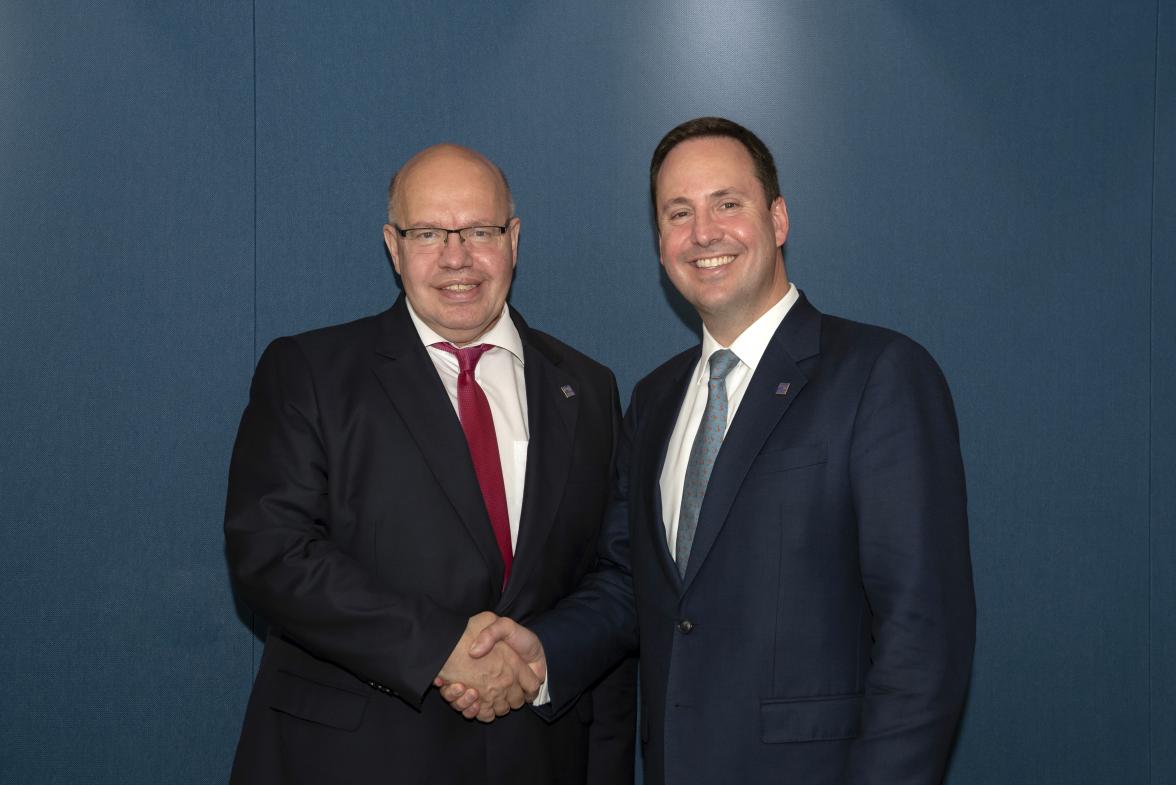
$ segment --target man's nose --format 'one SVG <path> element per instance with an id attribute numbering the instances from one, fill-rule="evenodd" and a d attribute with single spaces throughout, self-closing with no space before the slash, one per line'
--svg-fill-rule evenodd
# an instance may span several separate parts
<path id="1" fill-rule="evenodd" d="M 458 232 L 449 232 L 440 253 L 440 264 L 445 267 L 461 267 L 468 266 L 470 261 L 464 242 Z"/>
<path id="2" fill-rule="evenodd" d="M 696 214 L 692 223 L 692 236 L 696 244 L 702 246 L 710 245 L 722 237 L 722 228 L 712 216 L 705 211 L 701 211 Z"/>

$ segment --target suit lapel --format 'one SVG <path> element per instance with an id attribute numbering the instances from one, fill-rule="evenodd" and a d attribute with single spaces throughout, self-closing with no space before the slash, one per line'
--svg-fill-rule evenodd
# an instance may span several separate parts
<path id="1" fill-rule="evenodd" d="M 433 364 L 410 318 L 403 296 L 381 317 L 381 333 L 372 370 L 412 437 L 423 458 L 468 531 L 477 549 L 485 561 L 495 591 L 500 590 L 504 569 L 478 484 L 460 422 Z"/>
<path id="2" fill-rule="evenodd" d="M 649 527 L 648 534 L 654 542 L 659 564 L 671 584 L 677 587 L 681 587 L 681 577 L 668 547 L 660 487 L 660 478 L 667 455 L 668 445 L 688 387 L 691 372 L 697 363 L 701 351 L 697 349 L 682 355 L 678 362 L 667 370 L 668 379 L 655 389 L 652 399 L 642 407 L 650 411 L 640 429 L 646 436 L 640 443 L 641 454 L 635 465 L 641 467 L 641 474 L 633 479 L 635 488 L 648 489 L 651 514 L 644 516 Z M 631 497 L 637 497 L 635 490 L 631 488 Z"/>
<path id="3" fill-rule="evenodd" d="M 781 418 L 808 381 L 796 363 L 818 353 L 820 340 L 820 315 L 802 294 L 773 336 L 750 381 L 714 464 L 700 511 L 695 537 L 683 582 L 684 589 L 688 589 L 723 527 L 735 498 L 752 463 Z"/>
<path id="4" fill-rule="evenodd" d="M 574 451 L 579 398 L 575 393 L 578 381 L 562 369 L 559 355 L 533 341 L 530 329 L 520 315 L 512 309 L 511 316 L 523 342 L 529 435 L 523 499 L 511 577 L 499 607 L 505 608 L 515 599 L 536 564 L 542 562 L 542 550 L 555 522 Z"/>

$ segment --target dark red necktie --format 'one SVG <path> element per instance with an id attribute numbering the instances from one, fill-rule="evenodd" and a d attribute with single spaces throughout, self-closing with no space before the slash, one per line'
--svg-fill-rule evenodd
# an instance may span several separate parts
<path id="1" fill-rule="evenodd" d="M 505 587 L 511 571 L 512 551 L 509 519 L 500 457 L 492 415 L 485 393 L 475 380 L 474 371 L 479 358 L 494 346 L 486 343 L 460 349 L 443 341 L 432 346 L 455 355 L 459 363 L 457 391 L 459 418 L 466 437 L 475 472 L 485 505 L 504 564 L 503 586 Z"/>

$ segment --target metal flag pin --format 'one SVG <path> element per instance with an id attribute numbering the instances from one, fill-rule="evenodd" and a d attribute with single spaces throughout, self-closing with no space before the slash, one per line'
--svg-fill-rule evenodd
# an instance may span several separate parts
<path id="1" fill-rule="evenodd" d="M 774 394 L 778 396 L 783 396 L 787 395 L 791 384 L 787 382 L 783 382 L 778 385 Z"/>
<path id="2" fill-rule="evenodd" d="M 574 397 L 576 393 L 573 388 L 569 385 L 564 385 L 560 388 L 565 397 L 569 399 Z"/>

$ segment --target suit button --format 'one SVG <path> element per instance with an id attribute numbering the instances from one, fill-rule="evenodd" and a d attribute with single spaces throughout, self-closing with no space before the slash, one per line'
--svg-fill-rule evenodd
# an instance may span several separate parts
<path id="1" fill-rule="evenodd" d="M 682 634 L 689 634 L 694 628 L 694 623 L 687 619 L 683 619 L 678 623 L 677 628 Z"/>

